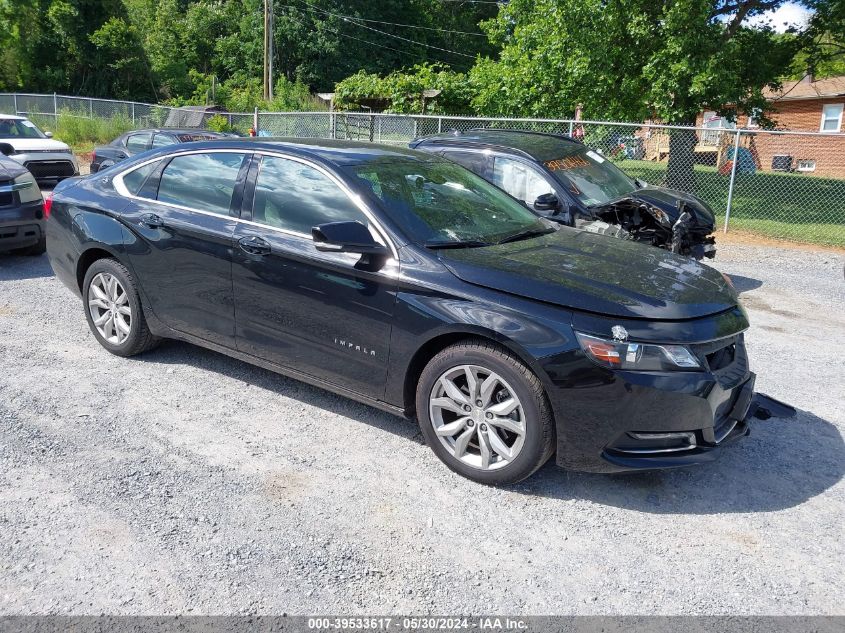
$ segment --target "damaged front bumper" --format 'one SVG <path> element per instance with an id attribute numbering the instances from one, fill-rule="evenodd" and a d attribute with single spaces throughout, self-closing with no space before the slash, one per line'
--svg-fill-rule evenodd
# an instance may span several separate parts
<path id="1" fill-rule="evenodd" d="M 664 433 L 642 433 L 630 432 L 602 452 L 602 458 L 622 470 L 645 470 L 684 467 L 713 461 L 719 456 L 719 449 L 749 435 L 752 419 L 766 420 L 772 417 L 789 418 L 797 415 L 794 408 L 764 394 L 753 392 L 756 375 L 752 374 L 743 386 L 730 412 L 712 427 L 691 431 Z"/>

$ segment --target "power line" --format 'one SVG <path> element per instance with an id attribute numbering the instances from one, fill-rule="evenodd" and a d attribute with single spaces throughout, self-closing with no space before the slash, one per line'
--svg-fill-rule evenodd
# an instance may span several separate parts
<path id="1" fill-rule="evenodd" d="M 364 28 L 380 34 L 414 44 L 441 51 L 471 59 L 475 59 L 475 56 L 421 42 L 379 30 L 356 21 L 357 18 L 329 12 L 309 4 L 303 0 L 302 3 L 312 10 L 320 12 L 331 16 L 340 18 L 346 22 L 362 28 Z M 287 5 L 291 8 L 299 8 Z"/>
<path id="2" fill-rule="evenodd" d="M 408 52 L 391 47 L 343 33 L 335 30 L 327 26 L 323 23 L 323 28 L 336 35 L 368 44 L 377 47 L 404 54 Z M 291 14 L 287 14 L 286 17 L 290 18 L 307 28 L 310 26 Z M 296 9 L 298 8 L 288 5 L 282 5 L 291 8 Z"/>
<path id="3" fill-rule="evenodd" d="M 337 17 L 358 22 L 365 22 L 425 30 L 439 32 L 473 36 L 486 38 L 488 36 L 482 33 L 430 27 L 377 20 L 337 14 L 321 9 L 312 5 L 308 5 L 309 9 Z"/>
<path id="4" fill-rule="evenodd" d="M 475 59 L 475 56 L 435 46 L 400 36 L 384 31 L 356 22 L 352 19 L 347 18 L 344 20 L 362 28 L 407 42 L 415 44 L 467 58 Z"/>

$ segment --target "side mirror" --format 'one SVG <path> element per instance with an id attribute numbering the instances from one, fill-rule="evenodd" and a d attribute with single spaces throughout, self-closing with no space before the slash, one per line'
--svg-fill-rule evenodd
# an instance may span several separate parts
<path id="1" fill-rule="evenodd" d="M 537 197 L 533 205 L 534 209 L 538 211 L 547 211 L 556 212 L 559 208 L 560 204 L 558 199 L 554 193 L 546 193 Z"/>
<path id="2" fill-rule="evenodd" d="M 45 131 L 44 133 L 47 138 L 53 138 L 53 133 L 49 131 Z"/>
<path id="3" fill-rule="evenodd" d="M 7 143 L 0 143 L 0 154 L 8 156 L 14 155 L 15 151 L 12 145 Z"/>
<path id="4" fill-rule="evenodd" d="M 638 188 L 643 189 L 648 187 L 648 183 L 640 179 L 635 179 L 634 181 Z"/>
<path id="5" fill-rule="evenodd" d="M 312 235 L 316 249 L 322 252 L 332 252 L 355 253 L 366 255 L 387 255 L 387 248 L 375 240 L 367 227 L 359 221 L 343 221 L 322 224 L 312 228 Z"/>

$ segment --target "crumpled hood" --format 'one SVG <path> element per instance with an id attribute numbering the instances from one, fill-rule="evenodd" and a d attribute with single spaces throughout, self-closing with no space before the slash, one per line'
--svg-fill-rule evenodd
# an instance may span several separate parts
<path id="1" fill-rule="evenodd" d="M 538 238 L 487 247 L 443 250 L 438 253 L 441 261 L 452 273 L 466 282 L 569 308 L 623 318 L 645 318 L 655 320 L 679 320 L 705 316 L 731 309 L 738 304 L 738 297 L 719 272 L 692 259 L 681 257 L 657 248 L 561 226 L 556 232 Z"/>
<path id="2" fill-rule="evenodd" d="M 5 143 L 12 146 L 18 152 L 24 152 L 34 150 L 44 151 L 51 150 L 60 152 L 69 150 L 68 145 L 60 141 L 44 138 L 0 138 L 0 143 Z"/>
<path id="3" fill-rule="evenodd" d="M 715 215 L 711 208 L 702 200 L 691 194 L 676 190 L 653 186 L 649 186 L 632 193 L 629 197 L 634 200 L 638 200 L 657 207 L 666 212 L 673 222 L 677 220 L 680 215 L 677 204 L 679 200 L 684 202 L 687 210 L 691 211 L 700 225 L 705 226 L 715 227 Z"/>

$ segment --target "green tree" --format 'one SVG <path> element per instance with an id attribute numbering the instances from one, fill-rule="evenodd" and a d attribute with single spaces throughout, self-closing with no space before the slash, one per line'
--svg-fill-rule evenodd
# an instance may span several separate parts
<path id="1" fill-rule="evenodd" d="M 774 0 L 512 0 L 485 26 L 493 41 L 503 46 L 499 60 L 483 60 L 473 69 L 472 78 L 479 91 L 473 105 L 482 113 L 496 115 L 572 116 L 577 105 L 583 106 L 588 118 L 636 121 L 654 117 L 670 124 L 691 125 L 702 110 L 712 109 L 729 118 L 766 108 L 763 88 L 777 88 L 801 43 L 801 38 L 779 38 L 769 25 L 749 26 L 749 20 L 784 3 Z M 668 186 L 686 187 L 695 180 L 692 169 L 695 134 L 679 130 L 671 135 Z"/>

